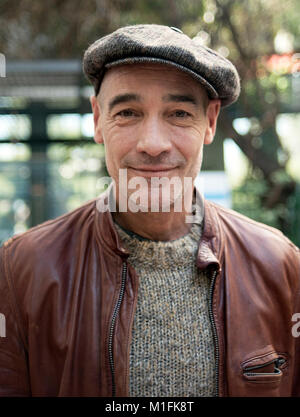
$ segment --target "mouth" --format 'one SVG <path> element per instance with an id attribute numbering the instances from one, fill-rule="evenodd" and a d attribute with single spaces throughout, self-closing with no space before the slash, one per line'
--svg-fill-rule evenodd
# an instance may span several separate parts
<path id="1" fill-rule="evenodd" d="M 154 167 L 142 167 L 134 168 L 130 167 L 129 169 L 130 169 L 136 173 L 136 175 L 137 175 L 145 177 L 160 177 L 167 176 L 170 172 L 174 171 L 178 167 L 169 167 L 158 166 Z"/>

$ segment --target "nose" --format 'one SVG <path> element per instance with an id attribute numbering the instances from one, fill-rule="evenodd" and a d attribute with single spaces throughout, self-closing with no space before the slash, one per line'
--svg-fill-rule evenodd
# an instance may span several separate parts
<path id="1" fill-rule="evenodd" d="M 137 152 L 144 152 L 153 157 L 160 155 L 161 153 L 170 151 L 172 145 L 171 144 L 170 138 L 166 129 L 162 124 L 157 116 L 147 118 L 144 122 L 139 133 L 139 139 L 137 145 Z"/>

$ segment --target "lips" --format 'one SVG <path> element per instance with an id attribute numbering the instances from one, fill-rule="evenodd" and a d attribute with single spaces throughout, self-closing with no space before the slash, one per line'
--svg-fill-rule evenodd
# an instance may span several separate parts
<path id="1" fill-rule="evenodd" d="M 159 171 L 168 171 L 172 169 L 174 169 L 174 167 L 165 167 L 161 166 L 163 167 L 143 167 L 133 168 L 133 169 L 141 171 L 145 171 L 149 172 L 150 171 L 154 172 Z"/>
<path id="2" fill-rule="evenodd" d="M 175 170 L 177 167 L 173 167 L 155 166 L 156 167 L 150 166 L 152 167 L 147 167 L 129 168 L 132 169 L 138 176 L 138 174 L 142 176 L 164 176 L 170 172 L 171 171 Z"/>

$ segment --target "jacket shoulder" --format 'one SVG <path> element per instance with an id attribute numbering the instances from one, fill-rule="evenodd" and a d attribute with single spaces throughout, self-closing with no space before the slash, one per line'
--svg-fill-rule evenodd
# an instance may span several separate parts
<path id="1" fill-rule="evenodd" d="M 225 248 L 237 256 L 241 256 L 250 263 L 253 262 L 265 269 L 269 268 L 270 271 L 289 270 L 291 275 L 297 275 L 300 280 L 300 249 L 283 234 L 282 232 L 275 228 L 253 220 L 233 210 L 222 207 L 214 203 L 208 203 L 217 214 L 220 231 L 223 237 L 225 244 Z"/>
<path id="2" fill-rule="evenodd" d="M 12 252 L 16 249 L 21 248 L 23 253 L 27 254 L 33 250 L 39 252 L 55 242 L 59 245 L 63 241 L 69 240 L 71 236 L 80 233 L 84 226 L 86 227 L 93 222 L 94 216 L 94 212 L 96 205 L 96 199 L 94 199 L 89 201 L 77 208 L 52 220 L 49 220 L 31 228 L 23 233 L 15 235 L 2 244 L 2 250 L 4 251 L 8 250 Z"/>
<path id="3" fill-rule="evenodd" d="M 261 278 L 267 287 L 281 288 L 283 284 L 286 288 L 290 288 L 292 293 L 299 291 L 300 283 L 300 249 L 290 241 L 282 232 L 277 229 L 251 219 L 232 210 L 221 207 L 215 204 L 211 204 L 212 209 L 216 210 L 219 227 L 219 231 L 222 236 L 223 246 L 223 251 L 228 269 L 231 264 L 231 274 L 242 274 L 241 270 L 245 274 L 251 273 L 252 280 L 258 280 Z"/>

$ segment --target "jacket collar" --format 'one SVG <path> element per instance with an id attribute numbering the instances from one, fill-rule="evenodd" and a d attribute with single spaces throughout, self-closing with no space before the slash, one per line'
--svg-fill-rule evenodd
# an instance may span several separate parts
<path id="1" fill-rule="evenodd" d="M 210 268 L 215 270 L 220 273 L 221 269 L 221 259 L 223 255 L 223 241 L 219 225 L 219 221 L 215 206 L 203 198 L 204 209 L 203 226 L 203 230 L 201 238 L 199 243 L 198 254 L 196 262 L 198 268 L 202 270 Z"/>
<path id="2" fill-rule="evenodd" d="M 200 270 L 211 268 L 219 272 L 221 269 L 222 244 L 218 217 L 214 205 L 204 199 L 198 189 L 195 186 L 196 206 L 196 213 L 203 222 L 203 229 L 201 238 L 199 244 L 198 253 L 196 263 Z M 111 212 L 117 211 L 113 189 L 113 184 L 111 184 L 104 193 L 102 193 L 96 201 L 96 206 L 95 223 L 97 237 L 102 247 L 107 249 L 109 252 L 114 253 L 125 259 L 129 256 L 129 253 L 122 244 L 122 242 L 114 226 L 113 218 Z M 199 221 L 199 217 L 197 217 L 195 221 Z"/>

